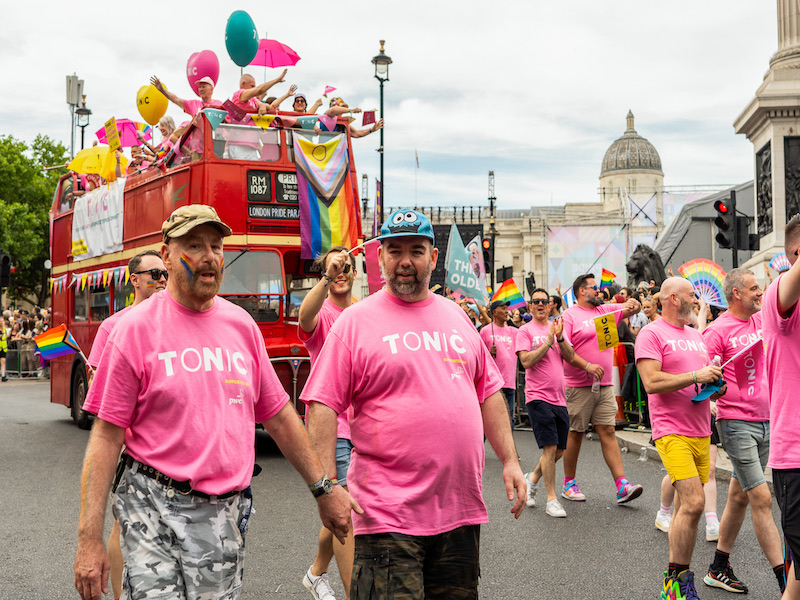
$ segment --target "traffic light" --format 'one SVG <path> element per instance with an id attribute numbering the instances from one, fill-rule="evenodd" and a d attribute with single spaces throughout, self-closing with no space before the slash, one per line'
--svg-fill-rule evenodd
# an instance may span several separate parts
<path id="1" fill-rule="evenodd" d="M 718 231 L 715 238 L 721 248 L 734 248 L 736 233 L 734 229 L 735 225 L 735 204 L 729 200 L 718 200 L 714 203 L 714 207 L 718 215 L 714 221 Z"/>
<path id="2" fill-rule="evenodd" d="M 11 257 L 7 254 L 0 250 L 0 288 L 7 287 L 10 285 L 10 276 L 12 271 L 11 262 Z"/>
<path id="3" fill-rule="evenodd" d="M 493 271 L 493 250 L 491 238 L 485 237 L 487 238 L 483 238 L 482 243 L 484 266 L 484 272 L 489 276 Z"/>
<path id="4" fill-rule="evenodd" d="M 749 234 L 749 226 L 750 218 L 745 216 L 737 216 L 736 220 L 737 232 L 736 240 L 738 249 L 746 251 L 756 251 L 760 249 L 760 236 L 757 234 Z"/>

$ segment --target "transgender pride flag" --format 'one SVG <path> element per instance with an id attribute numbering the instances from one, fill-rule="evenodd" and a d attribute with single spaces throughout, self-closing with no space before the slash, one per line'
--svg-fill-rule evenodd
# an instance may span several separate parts
<path id="1" fill-rule="evenodd" d="M 345 133 L 329 137 L 327 141 L 315 141 L 317 134 L 294 131 L 294 152 L 297 171 L 301 241 L 301 257 L 307 259 L 317 259 L 334 246 L 341 245 L 351 249 L 357 245 L 357 215 L 354 192 L 351 184 L 346 139 Z"/>

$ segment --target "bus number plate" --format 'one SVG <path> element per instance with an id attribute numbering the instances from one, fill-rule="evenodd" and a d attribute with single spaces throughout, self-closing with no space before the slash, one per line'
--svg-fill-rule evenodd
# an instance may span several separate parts
<path id="1" fill-rule="evenodd" d="M 247 171 L 247 192 L 249 201 L 262 202 L 272 202 L 271 177 L 270 172 L 266 171 Z"/>
<path id="2" fill-rule="evenodd" d="M 256 219 L 299 220 L 299 208 L 295 206 L 282 206 L 254 204 L 248 204 L 248 214 L 251 219 Z"/>
<path id="3" fill-rule="evenodd" d="M 295 173 L 289 173 L 283 172 L 276 174 L 276 201 L 284 203 L 298 203 L 298 192 L 297 177 Z"/>

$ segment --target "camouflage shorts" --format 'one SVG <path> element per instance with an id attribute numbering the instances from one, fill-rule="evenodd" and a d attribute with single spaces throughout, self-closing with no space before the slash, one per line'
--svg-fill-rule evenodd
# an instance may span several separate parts
<path id="1" fill-rule="evenodd" d="M 480 525 L 462 527 L 435 536 L 412 536 L 396 533 L 371 534 L 355 536 L 355 557 L 349 600 L 478 600 Z"/>
<path id="2" fill-rule="evenodd" d="M 125 469 L 114 495 L 113 512 L 120 525 L 124 568 L 122 598 L 132 600 L 151 598 L 185 600 L 238 599 L 241 591 L 245 547 L 244 534 L 252 508 L 252 497 L 248 491 L 223 500 L 210 500 L 178 493 L 168 498 L 168 488 L 134 471 L 135 467 Z"/>

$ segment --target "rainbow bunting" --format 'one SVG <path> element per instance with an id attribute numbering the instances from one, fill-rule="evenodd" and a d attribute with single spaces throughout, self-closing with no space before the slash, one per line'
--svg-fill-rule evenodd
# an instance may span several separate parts
<path id="1" fill-rule="evenodd" d="M 681 275 L 692 283 L 695 289 L 708 305 L 721 307 L 727 309 L 727 302 L 725 299 L 723 291 L 723 282 L 726 274 L 721 266 L 708 259 L 695 259 L 680 266 L 678 270 Z"/>
<path id="2" fill-rule="evenodd" d="M 501 284 L 491 299 L 492 303 L 497 300 L 510 302 L 509 308 L 514 309 L 526 307 L 526 303 L 519 289 L 514 282 L 513 279 L 508 279 Z"/>
<path id="3" fill-rule="evenodd" d="M 328 141 L 317 143 L 313 141 L 314 135 L 294 132 L 295 161 L 297 169 L 297 176 L 301 238 L 301 257 L 308 259 L 318 258 L 333 246 L 340 245 L 351 248 L 357 245 L 357 214 L 354 202 L 355 194 L 349 178 L 350 173 L 345 133 L 330 137 Z"/>
<path id="4" fill-rule="evenodd" d="M 67 329 L 66 325 L 62 324 L 43 333 L 33 338 L 38 347 L 42 357 L 45 360 L 50 360 L 54 358 L 80 352 L 79 346 Z"/>
<path id="5" fill-rule="evenodd" d="M 616 276 L 614 273 L 603 268 L 601 278 L 600 289 L 611 287 Z"/>

